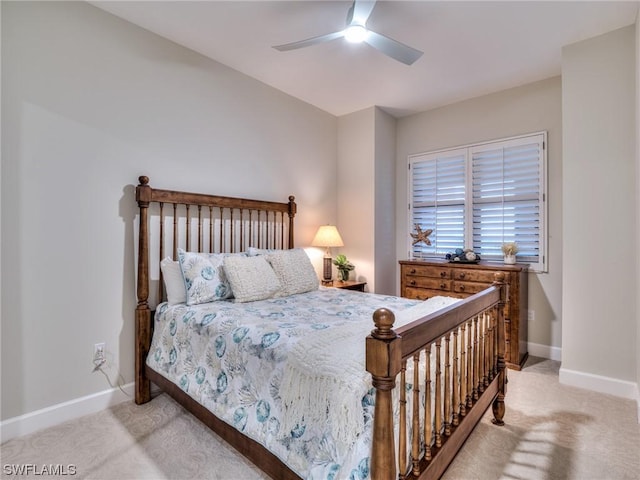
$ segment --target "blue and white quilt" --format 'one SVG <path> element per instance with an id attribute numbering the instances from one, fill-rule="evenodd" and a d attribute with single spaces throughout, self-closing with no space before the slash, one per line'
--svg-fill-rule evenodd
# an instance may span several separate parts
<path id="1" fill-rule="evenodd" d="M 156 311 L 154 335 L 147 362 L 150 367 L 170 380 L 218 417 L 264 446 L 304 479 L 346 479 L 361 480 L 369 478 L 369 463 L 374 392 L 369 383 L 360 400 L 364 429 L 345 450 L 343 442 L 336 438 L 336 430 L 326 418 L 323 422 L 286 418 L 281 389 L 286 382 L 284 376 L 295 350 L 306 339 L 324 332 L 347 331 L 357 323 L 364 332 L 373 329 L 372 313 L 381 306 L 397 313 L 424 302 L 396 297 L 362 293 L 330 288 L 321 288 L 307 293 L 241 304 L 230 301 L 221 301 L 192 306 L 160 304 Z M 365 340 L 363 334 L 351 339 L 355 348 L 363 348 Z M 350 345 L 342 339 L 341 345 Z"/>

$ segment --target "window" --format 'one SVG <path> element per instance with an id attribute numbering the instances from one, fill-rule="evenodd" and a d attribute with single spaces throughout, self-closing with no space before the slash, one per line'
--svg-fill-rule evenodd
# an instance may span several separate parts
<path id="1" fill-rule="evenodd" d="M 546 271 L 546 149 L 546 132 L 528 135 L 452 149 L 409 156 L 409 220 L 413 230 L 417 224 L 423 230 L 432 229 L 429 246 L 422 243 L 410 244 L 410 258 L 440 257 L 459 248 L 471 248 L 487 260 L 502 261 L 501 245 L 505 242 L 516 242 L 519 248 L 518 262 L 529 263 L 533 271 Z"/>

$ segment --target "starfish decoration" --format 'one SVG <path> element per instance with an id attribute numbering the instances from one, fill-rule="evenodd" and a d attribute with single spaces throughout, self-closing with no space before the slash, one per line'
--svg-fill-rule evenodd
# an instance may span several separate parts
<path id="1" fill-rule="evenodd" d="M 430 229 L 423 231 L 422 230 L 419 224 L 415 224 L 415 229 L 417 233 L 409 233 L 413 239 L 412 245 L 416 245 L 418 243 L 422 241 L 427 245 L 431 245 L 431 242 L 428 237 L 434 230 Z"/>

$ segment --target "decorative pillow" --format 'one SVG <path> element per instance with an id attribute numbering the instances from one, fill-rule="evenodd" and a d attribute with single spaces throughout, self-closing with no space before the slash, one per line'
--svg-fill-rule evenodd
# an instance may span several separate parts
<path id="1" fill-rule="evenodd" d="M 281 250 L 275 249 L 262 249 L 253 247 L 249 247 L 247 251 L 247 255 L 250 256 L 267 255 L 265 254 L 276 252 Z"/>
<path id="2" fill-rule="evenodd" d="M 273 297 L 280 289 L 280 283 L 274 271 L 264 256 L 231 256 L 224 258 L 224 269 L 234 295 L 236 302 L 247 302 L 266 299 Z"/>
<path id="3" fill-rule="evenodd" d="M 171 305 L 186 303 L 186 292 L 185 285 L 179 262 L 173 260 L 169 257 L 167 257 L 162 260 L 160 264 L 168 302 Z"/>
<path id="4" fill-rule="evenodd" d="M 281 290 L 277 296 L 286 296 L 294 294 L 307 292 L 319 289 L 319 281 L 314 268 L 306 252 L 303 249 L 297 248 L 289 250 L 283 250 L 267 254 L 266 259 L 270 263 L 278 278 L 281 284 Z"/>
<path id="5" fill-rule="evenodd" d="M 218 254 L 187 252 L 182 249 L 178 249 L 178 254 L 180 266 L 183 277 L 186 290 L 186 301 L 187 305 L 193 305 L 228 299 L 233 295 L 233 293 L 222 267 L 223 261 L 228 254 Z"/>

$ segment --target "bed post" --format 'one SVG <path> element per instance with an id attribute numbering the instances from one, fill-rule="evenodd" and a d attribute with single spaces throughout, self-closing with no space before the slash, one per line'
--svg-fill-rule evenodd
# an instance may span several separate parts
<path id="1" fill-rule="evenodd" d="M 295 202 L 295 197 L 292 195 L 288 197 L 289 203 L 289 209 L 288 214 L 289 218 L 288 237 L 288 248 L 293 250 L 294 246 L 294 218 L 297 212 L 297 206 Z"/>
<path id="2" fill-rule="evenodd" d="M 494 417 L 492 421 L 495 425 L 504 426 L 505 405 L 504 400 L 506 392 L 507 376 L 507 370 L 505 360 L 505 333 L 504 310 L 507 298 L 507 294 L 505 281 L 505 276 L 503 272 L 499 272 L 495 274 L 494 286 L 500 288 L 500 298 L 497 310 L 497 327 L 498 331 L 497 340 L 497 352 L 498 382 L 498 394 L 492 405 L 492 409 Z"/>
<path id="3" fill-rule="evenodd" d="M 382 308 L 375 311 L 373 315 L 374 323 L 376 327 L 366 339 L 366 369 L 372 375 L 373 385 L 376 390 L 371 458 L 371 479 L 376 480 L 392 480 L 396 478 L 396 470 L 392 399 L 392 391 L 395 386 L 395 379 L 401 368 L 401 340 L 392 329 L 395 317 L 391 311 Z"/>
<path id="4" fill-rule="evenodd" d="M 148 303 L 149 291 L 149 243 L 148 220 L 148 209 L 151 198 L 152 189 L 148 184 L 150 179 L 145 176 L 139 176 L 139 184 L 136 189 L 136 199 L 140 208 L 139 227 L 139 238 L 137 284 L 137 306 L 135 312 L 135 403 L 140 404 L 150 401 L 150 384 L 145 371 L 145 362 L 151 339 L 151 314 Z"/>

